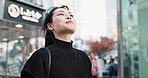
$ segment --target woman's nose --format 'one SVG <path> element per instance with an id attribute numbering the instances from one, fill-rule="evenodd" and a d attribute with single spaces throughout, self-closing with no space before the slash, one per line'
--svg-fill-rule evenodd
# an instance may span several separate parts
<path id="1" fill-rule="evenodd" d="M 66 19 L 71 19 L 70 15 L 68 15 L 67 14 Z"/>

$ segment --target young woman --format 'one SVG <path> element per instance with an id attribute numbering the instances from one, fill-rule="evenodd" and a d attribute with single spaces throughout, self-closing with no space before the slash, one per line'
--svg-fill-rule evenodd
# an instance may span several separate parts
<path id="1" fill-rule="evenodd" d="M 94 52 L 90 52 L 89 54 L 92 65 L 91 70 L 92 78 L 101 78 L 99 77 L 98 68 L 97 61 L 95 57 L 95 53 Z"/>
<path id="2" fill-rule="evenodd" d="M 77 49 L 75 49 L 72 47 L 72 43 L 73 43 L 71 39 L 71 35 L 75 32 L 76 28 L 76 22 L 73 15 L 72 14 L 67 6 L 63 6 L 59 7 L 53 7 L 51 11 L 48 13 L 44 23 L 44 25 L 42 29 L 46 32 L 45 45 L 45 47 L 49 49 L 51 54 L 51 67 L 49 71 L 49 56 L 47 50 L 44 48 L 42 48 L 36 51 L 29 59 L 26 63 L 21 73 L 21 78 L 91 78 L 91 62 L 87 55 L 82 51 Z"/>

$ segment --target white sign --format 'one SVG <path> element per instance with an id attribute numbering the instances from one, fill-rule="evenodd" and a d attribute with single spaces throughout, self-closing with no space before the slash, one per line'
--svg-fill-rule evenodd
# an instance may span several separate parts
<path id="1" fill-rule="evenodd" d="M 34 22 L 38 23 L 40 18 L 42 17 L 42 14 L 38 13 L 40 12 L 36 12 L 33 10 L 25 9 L 25 11 L 23 7 L 18 7 L 18 5 L 14 4 L 12 4 L 8 6 L 8 14 L 12 17 L 16 18 L 21 15 L 22 19 Z"/>

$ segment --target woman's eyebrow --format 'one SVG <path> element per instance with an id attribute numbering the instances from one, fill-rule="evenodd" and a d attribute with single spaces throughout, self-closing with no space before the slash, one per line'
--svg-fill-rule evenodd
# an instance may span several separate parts
<path id="1" fill-rule="evenodd" d="M 61 11 L 57 11 L 60 12 L 65 12 L 63 10 L 59 10 Z"/>
<path id="2" fill-rule="evenodd" d="M 62 12 L 66 13 L 64 12 L 66 11 L 61 10 L 57 13 Z M 69 12 L 67 13 L 71 14 L 73 13 Z"/>

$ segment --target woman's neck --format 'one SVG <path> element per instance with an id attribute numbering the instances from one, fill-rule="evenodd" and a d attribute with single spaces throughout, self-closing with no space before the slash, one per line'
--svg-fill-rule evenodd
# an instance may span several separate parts
<path id="1" fill-rule="evenodd" d="M 56 38 L 63 41 L 70 42 L 71 42 L 71 35 L 55 35 L 55 39 Z"/>
<path id="2" fill-rule="evenodd" d="M 93 61 L 96 59 L 94 58 L 89 58 Z"/>

